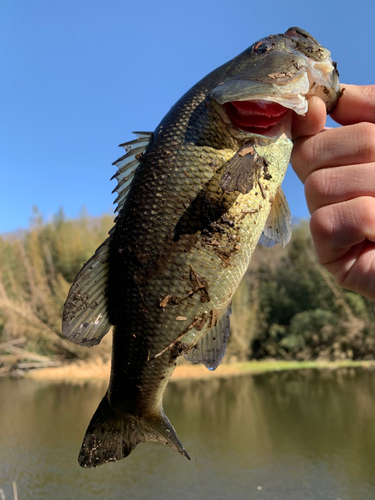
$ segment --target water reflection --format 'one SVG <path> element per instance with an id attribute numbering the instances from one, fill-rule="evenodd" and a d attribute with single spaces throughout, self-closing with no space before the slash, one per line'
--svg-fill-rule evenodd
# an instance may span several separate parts
<path id="1" fill-rule="evenodd" d="M 7 500 L 12 498 L 10 480 L 16 480 L 20 499 L 124 499 L 228 499 L 308 500 L 367 499 L 375 498 L 375 425 L 375 371 L 346 369 L 338 371 L 309 371 L 273 373 L 222 380 L 180 382 L 169 385 L 165 400 L 165 409 L 192 459 L 188 461 L 165 446 L 149 443 L 139 445 L 128 459 L 93 470 L 81 470 L 77 463 L 77 454 L 87 425 L 105 389 L 105 385 L 49 385 L 27 380 L 0 382 L 0 488 L 4 489 Z"/>

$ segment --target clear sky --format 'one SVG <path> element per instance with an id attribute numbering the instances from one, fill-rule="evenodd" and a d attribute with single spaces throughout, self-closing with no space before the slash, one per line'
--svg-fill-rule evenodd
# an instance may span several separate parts
<path id="1" fill-rule="evenodd" d="M 108 181 L 116 169 L 110 164 L 122 154 L 117 144 L 133 139 L 132 130 L 152 131 L 176 100 L 189 88 L 211 70 L 235 56 L 258 39 L 268 35 L 283 32 L 291 26 L 299 26 L 308 31 L 330 50 L 338 65 L 342 82 L 364 84 L 375 83 L 374 28 L 375 0 L 341 1 L 317 0 L 312 2 L 304 0 L 197 0 L 179 1 L 147 0 L 139 1 L 113 0 L 1 0 L 0 9 L 0 233 L 28 226 L 33 204 L 37 206 L 47 220 L 63 206 L 67 216 L 75 217 L 84 205 L 90 214 L 97 215 L 112 211 L 114 181 Z M 302 186 L 290 170 L 284 185 L 293 215 L 304 218 L 308 216 Z"/>

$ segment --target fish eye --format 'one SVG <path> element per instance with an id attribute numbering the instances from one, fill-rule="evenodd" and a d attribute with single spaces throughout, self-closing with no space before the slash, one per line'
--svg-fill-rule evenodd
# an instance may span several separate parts
<path id="1" fill-rule="evenodd" d="M 274 45 L 268 42 L 261 41 L 257 43 L 256 43 L 254 47 L 253 48 L 253 52 L 256 54 L 262 54 L 272 49 Z"/>

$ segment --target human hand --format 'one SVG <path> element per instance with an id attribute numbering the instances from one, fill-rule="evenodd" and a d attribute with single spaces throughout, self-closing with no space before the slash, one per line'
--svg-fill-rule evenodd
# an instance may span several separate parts
<path id="1" fill-rule="evenodd" d="M 291 162 L 297 174 L 304 184 L 307 203 L 311 214 L 310 227 L 319 262 L 334 276 L 338 284 L 375 301 L 375 86 L 366 86 L 344 85 L 345 91 L 331 117 L 343 127 L 323 131 L 326 119 L 323 101 L 315 97 L 311 98 L 308 112 L 305 117 L 295 117 L 293 127 L 295 142 Z"/>

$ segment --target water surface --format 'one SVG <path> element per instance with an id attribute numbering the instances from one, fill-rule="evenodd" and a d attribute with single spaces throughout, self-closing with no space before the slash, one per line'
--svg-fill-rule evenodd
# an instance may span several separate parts
<path id="1" fill-rule="evenodd" d="M 375 372 L 357 369 L 343 369 L 336 371 L 308 371 L 268 373 L 221 380 L 177 382 L 169 385 L 165 400 L 166 412 L 192 459 L 190 462 L 168 447 L 154 443 L 140 444 L 130 456 L 120 462 L 85 471 L 78 466 L 77 456 L 86 427 L 106 388 L 100 384 L 51 384 L 28 380 L 0 380 L 0 486 L 4 491 L 6 500 L 12 499 L 11 480 L 16 481 L 20 500 L 164 499 L 193 500 L 248 499 L 271 500 L 375 500 Z"/>

